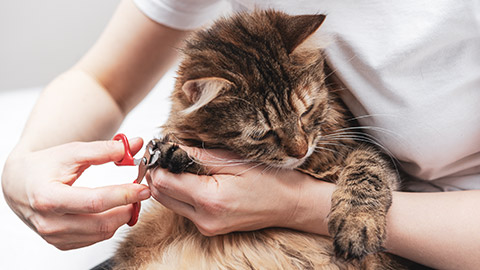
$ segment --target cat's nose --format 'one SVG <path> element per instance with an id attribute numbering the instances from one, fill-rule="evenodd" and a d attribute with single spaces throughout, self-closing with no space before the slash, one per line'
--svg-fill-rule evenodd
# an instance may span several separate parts
<path id="1" fill-rule="evenodd" d="M 287 151 L 288 156 L 293 157 L 299 159 L 300 159 L 306 156 L 308 149 L 306 148 L 302 149 L 300 149 L 293 151 Z"/>
<path id="2" fill-rule="evenodd" d="M 306 141 L 307 140 L 296 140 L 298 141 L 291 142 L 291 144 L 287 147 L 285 147 L 286 153 L 288 156 L 293 157 L 299 159 L 305 157 L 308 151 L 308 145 Z"/>

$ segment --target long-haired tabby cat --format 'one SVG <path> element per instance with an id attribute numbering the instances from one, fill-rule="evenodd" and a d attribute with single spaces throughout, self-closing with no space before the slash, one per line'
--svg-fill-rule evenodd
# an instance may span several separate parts
<path id="1" fill-rule="evenodd" d="M 281 12 L 271 10 L 237 14 L 230 18 L 221 19 L 208 29 L 196 32 L 186 42 L 172 99 L 171 113 L 163 132 L 175 143 L 203 147 L 228 149 L 246 160 L 266 165 L 299 170 L 316 178 L 337 183 L 327 224 L 332 238 L 288 229 L 272 228 L 249 232 L 238 232 L 211 237 L 203 236 L 190 221 L 166 209 L 157 203 L 142 214 L 139 224 L 133 228 L 121 245 L 114 258 L 116 269 L 349 269 L 398 269 L 385 253 L 380 252 L 386 236 L 386 215 L 392 201 L 392 191 L 397 188 L 399 180 L 390 160 L 370 144 L 355 140 L 357 130 L 351 129 L 355 122 L 338 96 L 321 48 L 308 46 L 306 41 L 321 25 L 326 16 L 320 15 L 291 16 Z M 194 163 L 177 145 L 158 140 L 163 151 L 158 165 L 174 172 L 207 173 L 199 163 Z"/>

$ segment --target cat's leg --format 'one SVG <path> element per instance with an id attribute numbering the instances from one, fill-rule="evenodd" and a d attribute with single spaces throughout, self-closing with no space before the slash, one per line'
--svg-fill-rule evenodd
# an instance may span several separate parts
<path id="1" fill-rule="evenodd" d="M 334 246 L 337 256 L 349 260 L 362 258 L 368 254 L 375 253 L 383 250 L 383 246 L 386 236 L 386 215 L 392 201 L 392 191 L 397 189 L 399 182 L 399 177 L 389 158 L 368 147 L 352 151 L 347 157 L 345 166 L 339 176 L 336 189 L 332 196 L 332 205 L 328 220 L 329 231 L 334 239 Z"/>
<path id="2" fill-rule="evenodd" d="M 154 139 L 157 148 L 160 153 L 160 155 L 158 159 L 152 167 L 160 167 L 166 169 L 170 172 L 180 174 L 178 173 L 188 172 L 198 174 L 206 174 L 206 171 L 204 167 L 192 157 L 189 156 L 186 151 L 182 149 L 176 144 L 169 141 L 168 136 L 161 140 L 159 139 Z"/>

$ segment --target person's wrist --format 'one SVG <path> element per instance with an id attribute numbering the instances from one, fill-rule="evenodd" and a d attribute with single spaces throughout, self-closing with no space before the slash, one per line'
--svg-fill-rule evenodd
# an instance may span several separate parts
<path id="1" fill-rule="evenodd" d="M 298 201 L 288 222 L 285 227 L 307 232 L 315 233 L 324 235 L 328 235 L 328 223 L 327 225 L 329 211 L 331 206 L 331 197 L 335 188 L 334 184 L 315 179 L 307 174 L 302 176 L 306 178 L 299 181 L 300 189 L 298 197 Z"/>

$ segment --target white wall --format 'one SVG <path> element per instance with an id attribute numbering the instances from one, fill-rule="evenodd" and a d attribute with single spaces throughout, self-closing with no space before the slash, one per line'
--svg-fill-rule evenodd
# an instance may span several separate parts
<path id="1" fill-rule="evenodd" d="M 107 23 L 120 0 L 83 0 L 79 1 L 61 0 L 0 0 L 0 91 L 4 90 L 46 85 L 54 77 L 74 64 L 96 40 Z"/>

